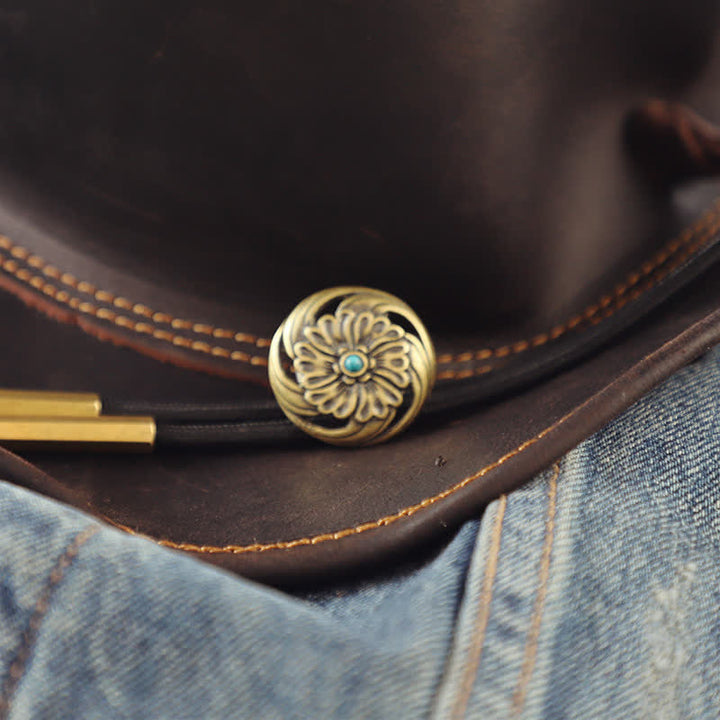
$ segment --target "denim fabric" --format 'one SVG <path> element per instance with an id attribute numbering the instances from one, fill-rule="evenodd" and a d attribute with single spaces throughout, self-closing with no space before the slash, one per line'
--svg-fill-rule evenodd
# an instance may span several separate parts
<path id="1" fill-rule="evenodd" d="M 422 568 L 388 579 L 301 597 L 270 590 L 104 526 L 85 515 L 6 483 L 0 483 L 0 718 L 104 719 L 259 718 L 718 718 L 720 708 L 720 349 L 680 372 L 525 487 L 491 504 L 480 521 L 469 522 L 443 551 Z"/>

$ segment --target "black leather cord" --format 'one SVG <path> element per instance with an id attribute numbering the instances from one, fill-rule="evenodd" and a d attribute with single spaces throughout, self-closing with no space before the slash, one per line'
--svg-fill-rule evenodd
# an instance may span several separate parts
<path id="1" fill-rule="evenodd" d="M 429 418 L 447 411 L 491 401 L 509 392 L 515 392 L 572 365 L 609 342 L 647 316 L 720 259 L 720 233 L 716 233 L 700 250 L 641 295 L 596 324 L 577 333 L 568 333 L 557 339 L 513 358 L 491 372 L 471 379 L 438 384 L 421 413 L 421 417 Z M 157 419 L 157 444 L 162 445 L 230 445 L 281 443 L 311 440 L 285 419 L 276 403 L 270 397 L 267 402 L 239 403 L 180 403 L 160 404 L 106 400 L 105 411 L 115 414 L 149 414 Z"/>

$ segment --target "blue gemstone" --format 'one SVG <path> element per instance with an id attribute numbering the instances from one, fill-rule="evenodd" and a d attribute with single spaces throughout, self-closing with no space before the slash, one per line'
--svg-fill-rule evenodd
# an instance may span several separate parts
<path id="1" fill-rule="evenodd" d="M 363 369 L 364 365 L 363 359 L 359 355 L 355 354 L 349 354 L 344 360 L 344 367 L 347 372 L 352 373 L 358 373 Z"/>

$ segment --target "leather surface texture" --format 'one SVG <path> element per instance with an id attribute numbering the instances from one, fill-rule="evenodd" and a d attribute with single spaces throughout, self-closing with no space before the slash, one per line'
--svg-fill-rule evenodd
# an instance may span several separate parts
<path id="1" fill-rule="evenodd" d="M 607 422 L 658 382 L 720 340 L 720 186 L 705 179 L 720 172 L 720 132 L 702 117 L 717 120 L 718 3 L 656 0 L 650 13 L 642 0 L 441 3 L 431 0 L 326 3 L 311 13 L 303 3 L 212 0 L 95 0 L 92 4 L 9 0 L 0 23 L 0 387 L 99 392 L 109 413 L 151 413 L 159 420 L 159 443 L 152 455 L 29 454 L 0 454 L 2 477 L 68 502 L 121 528 L 248 576 L 277 584 L 320 582 L 339 575 L 378 572 L 422 557 L 492 499 L 516 487 Z M 267 358 L 271 335 L 298 300 L 337 284 L 370 286 L 396 295 L 413 307 L 427 327 L 438 351 L 438 382 L 425 411 L 407 432 L 386 445 L 355 450 L 326 447 L 287 430 L 268 389 Z"/>
<path id="2" fill-rule="evenodd" d="M 8 454 L 2 457 L 5 477 L 84 509 L 117 526 L 243 574 L 277 584 L 307 583 L 339 574 L 377 570 L 428 551 L 462 521 L 480 512 L 487 501 L 519 485 L 602 425 L 668 375 L 720 340 L 720 267 L 716 264 L 605 347 L 545 380 L 495 400 L 420 419 L 408 433 L 385 445 L 355 450 L 326 447 L 308 440 L 237 447 L 159 448 L 151 455 L 29 454 L 37 469 L 32 471 Z M 150 353 L 137 353 L 131 343 L 104 342 L 82 325 L 83 308 L 69 306 L 56 310 L 44 286 L 32 280 L 42 268 L 24 280 L 11 261 L 31 268 L 40 262 L 4 247 L 2 311 L 3 332 L 15 339 L 12 350 L 3 354 L 2 371 L 7 384 L 20 387 L 93 390 L 112 398 L 134 398 L 170 408 L 200 401 L 221 406 L 232 396 L 261 406 L 269 400 L 262 385 L 183 367 L 184 363 L 161 362 Z M 720 220 L 711 202 L 714 184 L 690 194 L 679 217 L 698 216 L 671 243 L 688 245 L 716 236 Z M 658 260 L 646 266 L 648 277 L 657 272 Z M 42 282 L 59 281 L 50 274 Z M 639 301 L 640 292 L 626 302 Z"/>

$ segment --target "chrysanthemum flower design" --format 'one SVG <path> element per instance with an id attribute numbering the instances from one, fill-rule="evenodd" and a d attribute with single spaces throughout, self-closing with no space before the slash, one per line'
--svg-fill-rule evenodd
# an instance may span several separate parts
<path id="1" fill-rule="evenodd" d="M 410 344 L 405 336 L 405 330 L 387 317 L 368 310 L 357 313 L 341 306 L 334 315 L 326 314 L 319 318 L 316 323 L 303 329 L 303 339 L 294 344 L 293 369 L 306 401 L 324 415 L 331 415 L 340 420 L 353 418 L 361 424 L 373 419 L 383 420 L 403 403 L 403 390 L 411 384 L 410 363 Z"/>
<path id="2" fill-rule="evenodd" d="M 278 403 L 289 420 L 302 430 L 315 438 L 339 446 L 369 445 L 384 441 L 405 429 L 417 415 L 429 394 L 435 379 L 436 359 L 432 342 L 420 319 L 406 303 L 389 293 L 367 287 L 341 286 L 319 291 L 302 300 L 284 320 L 274 335 L 270 348 L 268 374 L 271 387 Z"/>

